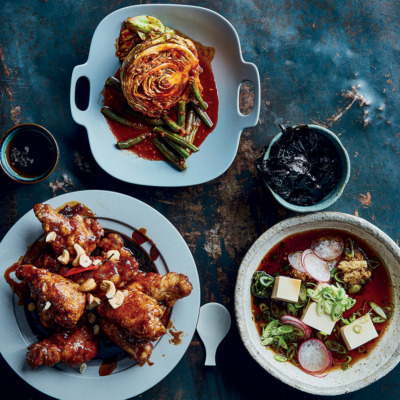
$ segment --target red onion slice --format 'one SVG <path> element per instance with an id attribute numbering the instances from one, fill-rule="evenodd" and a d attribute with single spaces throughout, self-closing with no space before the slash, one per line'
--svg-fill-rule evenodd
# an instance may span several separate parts
<path id="1" fill-rule="evenodd" d="M 297 252 L 293 252 L 288 255 L 288 261 L 291 266 L 298 271 L 304 273 L 306 272 L 303 267 L 302 262 L 302 256 L 303 252 L 299 251 L 295 251 Z"/>
<path id="2" fill-rule="evenodd" d="M 316 280 L 320 282 L 325 282 L 323 283 L 329 282 L 330 278 L 330 270 L 327 262 L 323 260 L 318 257 L 313 253 L 308 253 L 303 259 L 303 264 L 304 268 L 309 275 Z"/>
<path id="3" fill-rule="evenodd" d="M 317 374 L 321 374 L 330 366 L 332 362 L 332 358 L 329 351 L 325 345 L 321 340 L 313 338 L 307 340 L 302 343 L 299 349 L 298 354 L 299 363 L 304 370 L 314 375 Z"/>
<path id="4" fill-rule="evenodd" d="M 303 331 L 304 335 L 301 339 L 301 340 L 305 340 L 309 338 L 311 334 L 311 328 L 303 322 L 295 317 L 288 315 L 286 315 L 281 317 L 281 323 L 283 324 L 293 326 L 291 327 L 297 328 Z"/>
<path id="5" fill-rule="evenodd" d="M 344 244 L 343 239 L 339 236 L 335 236 L 324 236 L 317 239 L 312 242 L 311 247 L 312 251 L 316 254 L 316 256 L 322 259 L 327 261 L 332 260 L 339 257 L 343 252 L 344 248 Z"/>

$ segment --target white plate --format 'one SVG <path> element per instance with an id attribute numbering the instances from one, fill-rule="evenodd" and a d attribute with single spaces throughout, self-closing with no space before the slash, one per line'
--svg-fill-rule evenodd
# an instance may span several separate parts
<path id="1" fill-rule="evenodd" d="M 184 332 L 181 345 L 174 345 L 168 342 L 173 337 L 168 333 L 158 341 L 151 357 L 152 366 L 145 364 L 142 368 L 128 358 L 118 363 L 117 369 L 110 376 L 100 377 L 98 373 L 101 360 L 91 360 L 83 375 L 78 370 L 59 365 L 55 367 L 41 367 L 32 371 L 25 360 L 28 346 L 38 341 L 26 319 L 23 308 L 17 305 L 16 297 L 11 291 L 4 279 L 0 279 L 0 351 L 5 359 L 18 375 L 35 388 L 51 396 L 65 400 L 75 400 L 81 398 L 83 392 L 86 399 L 105 400 L 121 400 L 138 395 L 155 385 L 175 367 L 186 351 L 194 333 L 198 317 L 200 302 L 200 291 L 198 273 L 191 253 L 182 237 L 170 222 L 158 212 L 144 203 L 131 197 L 113 192 L 94 190 L 70 193 L 51 199 L 45 202 L 55 208 L 69 201 L 80 201 L 93 210 L 102 226 L 131 236 L 134 229 L 146 228 L 148 237 L 154 241 L 162 257 L 158 258 L 156 265 L 160 273 L 177 272 L 187 275 L 193 286 L 193 291 L 189 296 L 178 301 L 172 310 L 171 318 L 175 329 Z M 26 248 L 40 237 L 43 233 L 40 222 L 35 217 L 33 211 L 28 211 L 11 229 L 0 244 L 0 257 L 3 275 L 6 268 L 14 263 L 26 252 Z"/>
<path id="2" fill-rule="evenodd" d="M 164 5 L 157 4 L 131 6 L 115 11 L 102 20 L 94 33 L 87 62 L 74 68 L 71 81 L 70 102 L 72 116 L 77 123 L 86 127 L 92 153 L 98 164 L 111 175 L 126 182 L 151 186 L 175 187 L 200 184 L 212 180 L 226 171 L 235 158 L 242 130 L 257 125 L 260 109 L 260 80 L 256 65 L 243 61 L 238 35 L 233 27 L 225 18 L 213 11 L 198 7 L 172 4 Z M 218 122 L 215 129 L 202 144 L 199 152 L 192 155 L 187 161 L 188 169 L 182 173 L 164 162 L 145 160 L 129 152 L 118 150 L 115 145 L 116 140 L 111 131 L 106 120 L 101 113 L 102 101 L 101 91 L 108 76 L 113 75 L 121 65 L 115 55 L 115 42 L 124 20 L 135 15 L 151 15 L 160 19 L 165 25 L 179 30 L 204 45 L 216 48 L 212 67 L 217 86 L 219 101 Z M 255 89 L 255 104 L 251 113 L 245 116 L 240 113 L 238 104 L 240 85 L 245 80 L 251 81 Z M 90 83 L 89 105 L 85 111 L 79 110 L 75 103 L 75 88 L 77 80 L 85 75 Z"/>
<path id="3" fill-rule="evenodd" d="M 264 369 L 283 382 L 300 390 L 317 395 L 340 395 L 361 389 L 381 378 L 392 370 L 400 362 L 400 345 L 398 340 L 400 332 L 400 249 L 385 233 L 370 223 L 360 218 L 346 214 L 334 212 L 321 212 L 304 216 L 287 219 L 274 226 L 261 235 L 248 251 L 241 264 L 238 274 L 235 291 L 235 312 L 239 330 L 242 340 L 249 353 Z M 274 353 L 261 345 L 260 337 L 252 318 L 250 289 L 252 276 L 267 252 L 284 238 L 298 233 L 317 229 L 335 229 L 347 232 L 366 241 L 371 248 L 381 258 L 389 273 L 392 283 L 394 307 L 394 314 L 384 335 L 370 354 L 345 371 L 335 370 L 323 378 L 314 377 L 288 362 L 279 362 L 274 359 Z"/>

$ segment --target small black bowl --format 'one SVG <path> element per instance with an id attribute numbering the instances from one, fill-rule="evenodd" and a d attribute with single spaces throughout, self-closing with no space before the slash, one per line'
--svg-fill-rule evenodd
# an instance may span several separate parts
<path id="1" fill-rule="evenodd" d="M 39 125 L 30 123 L 16 125 L 5 133 L 0 140 L 0 165 L 6 175 L 13 180 L 20 183 L 28 184 L 32 184 L 40 182 L 47 178 L 54 170 L 57 164 L 59 156 L 59 149 L 56 140 L 48 130 Z"/>

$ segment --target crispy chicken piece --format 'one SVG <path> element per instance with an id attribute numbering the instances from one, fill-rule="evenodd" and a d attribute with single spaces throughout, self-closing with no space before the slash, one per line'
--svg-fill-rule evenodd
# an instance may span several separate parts
<path id="1" fill-rule="evenodd" d="M 155 299 L 135 289 L 131 289 L 127 294 L 122 305 L 115 309 L 110 305 L 108 301 L 103 301 L 97 309 L 100 316 L 117 326 L 119 333 L 122 337 L 129 337 L 134 336 L 138 339 L 156 340 L 167 332 L 160 319 L 164 313 L 164 308 L 158 304 Z"/>
<path id="2" fill-rule="evenodd" d="M 21 265 L 16 272 L 16 277 L 29 285 L 32 298 L 36 301 L 39 312 L 39 316 L 45 327 L 49 327 L 47 322 L 53 321 L 61 326 L 68 328 L 73 327 L 78 321 L 84 313 L 86 302 L 86 295 L 78 290 L 79 285 L 70 280 L 59 275 L 49 272 L 44 269 L 39 269 L 32 265 Z"/>
<path id="3" fill-rule="evenodd" d="M 370 278 L 372 273 L 368 268 L 367 261 L 351 260 L 353 261 L 341 261 L 337 268 L 342 271 L 344 275 L 343 280 L 348 283 L 352 286 L 362 283 L 362 281 Z"/>
<path id="4" fill-rule="evenodd" d="M 135 276 L 133 283 L 128 286 L 128 290 L 135 289 L 140 291 L 154 298 L 158 301 L 163 302 L 169 307 L 173 306 L 177 300 L 187 296 L 191 293 L 193 287 L 186 275 L 173 272 L 167 273 L 165 276 L 157 273 L 147 273 L 141 272 Z"/>
<path id="5" fill-rule="evenodd" d="M 138 362 L 143 365 L 150 357 L 152 353 L 153 347 L 152 342 L 148 340 L 139 340 L 132 336 L 126 335 L 126 331 L 121 330 L 117 325 L 112 322 L 103 319 L 100 323 L 101 328 L 103 333 L 112 341 L 129 354 Z"/>
<path id="6" fill-rule="evenodd" d="M 81 284 L 88 279 L 92 278 L 96 281 L 98 288 L 103 280 L 111 280 L 117 288 L 122 288 L 128 284 L 136 276 L 139 265 L 136 259 L 132 255 L 128 258 L 124 258 L 117 261 L 107 261 L 106 259 L 99 257 L 92 258 L 93 260 L 100 259 L 103 264 L 98 269 L 84 272 L 72 275 L 71 278 L 73 281 Z"/>
<path id="7" fill-rule="evenodd" d="M 104 252 L 103 257 L 106 257 L 106 253 L 111 250 L 118 250 L 120 253 L 121 258 L 128 258 L 132 256 L 132 254 L 129 250 L 124 247 L 124 242 L 123 240 L 118 234 L 114 233 L 110 233 L 103 237 L 98 245 L 103 251 Z"/>
<path id="8" fill-rule="evenodd" d="M 29 347 L 27 355 L 27 361 L 31 368 L 34 369 L 41 365 L 53 366 L 60 361 L 71 367 L 76 367 L 91 360 L 98 353 L 98 341 L 94 336 L 91 327 L 87 325 L 81 325 L 65 330 L 61 330 L 53 334 L 48 338 Z"/>
<path id="9" fill-rule="evenodd" d="M 74 215 L 67 217 L 57 212 L 46 204 L 40 203 L 34 206 L 34 211 L 37 218 L 42 222 L 42 226 L 45 233 L 56 232 L 56 239 L 50 243 L 57 254 L 61 254 L 64 249 L 67 249 L 71 256 L 76 256 L 76 251 L 73 244 L 79 244 L 87 254 L 90 254 L 96 247 L 104 233 L 104 231 L 100 224 L 94 218 L 85 218 L 80 215 Z"/>

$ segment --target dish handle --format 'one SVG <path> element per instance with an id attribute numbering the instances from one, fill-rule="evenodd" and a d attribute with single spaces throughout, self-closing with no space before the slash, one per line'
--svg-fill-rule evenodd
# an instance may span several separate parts
<path id="1" fill-rule="evenodd" d="M 84 116 L 86 111 L 88 107 L 84 110 L 79 109 L 76 104 L 75 96 L 76 92 L 76 87 L 77 81 L 82 77 L 86 77 L 88 80 L 85 70 L 86 64 L 82 64 L 84 65 L 79 65 L 74 68 L 72 73 L 70 91 L 70 107 L 72 116 L 75 122 L 80 123 L 78 124 L 84 125 L 83 120 L 84 122 Z M 90 102 L 90 97 L 89 100 Z"/>
<path id="2" fill-rule="evenodd" d="M 239 111 L 239 115 L 243 122 L 243 129 L 256 126 L 258 122 L 260 112 L 261 98 L 261 90 L 260 79 L 258 69 L 256 65 L 252 63 L 247 62 L 243 62 L 242 67 L 242 74 L 244 77 L 239 85 L 238 92 L 238 106 L 239 104 L 239 100 L 240 90 L 241 84 L 245 81 L 249 81 L 253 84 L 254 88 L 254 105 L 252 110 L 249 114 L 245 115 Z"/>

